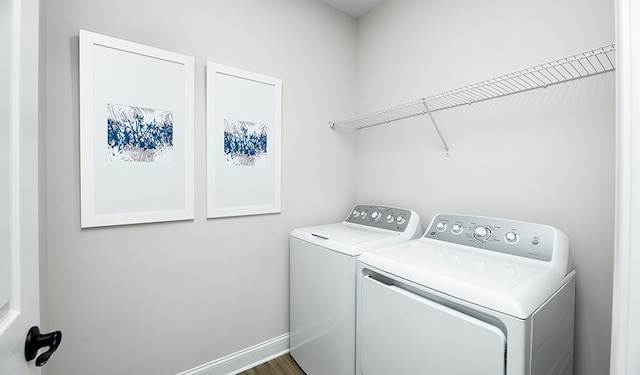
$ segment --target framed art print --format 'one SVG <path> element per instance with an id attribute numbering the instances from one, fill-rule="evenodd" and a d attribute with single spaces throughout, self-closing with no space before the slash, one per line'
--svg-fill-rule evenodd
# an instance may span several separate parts
<path id="1" fill-rule="evenodd" d="M 281 80 L 209 62 L 207 69 L 207 218 L 219 217 L 276 213 L 280 212 L 281 162 Z"/>
<path id="2" fill-rule="evenodd" d="M 81 227 L 91 227 L 194 219 L 194 58 L 82 30 L 80 34 L 80 68 Z"/>

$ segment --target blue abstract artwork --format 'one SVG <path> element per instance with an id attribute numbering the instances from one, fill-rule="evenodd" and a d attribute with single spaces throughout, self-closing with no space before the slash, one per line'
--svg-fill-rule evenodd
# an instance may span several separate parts
<path id="1" fill-rule="evenodd" d="M 226 164 L 240 166 L 264 166 L 267 162 L 267 125 L 235 120 L 224 119 L 224 152 Z"/>
<path id="2" fill-rule="evenodd" d="M 171 162 L 173 158 L 173 133 L 174 127 L 172 111 L 117 104 L 107 103 L 107 149 L 109 161 L 136 162 Z"/>

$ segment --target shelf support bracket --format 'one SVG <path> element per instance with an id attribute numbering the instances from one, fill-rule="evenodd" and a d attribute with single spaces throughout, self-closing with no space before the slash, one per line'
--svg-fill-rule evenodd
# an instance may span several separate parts
<path id="1" fill-rule="evenodd" d="M 422 99 L 422 104 L 424 105 L 426 112 L 428 115 L 440 139 L 446 151 L 448 157 L 449 153 L 449 148 L 437 124 L 427 104 L 426 99 Z"/>

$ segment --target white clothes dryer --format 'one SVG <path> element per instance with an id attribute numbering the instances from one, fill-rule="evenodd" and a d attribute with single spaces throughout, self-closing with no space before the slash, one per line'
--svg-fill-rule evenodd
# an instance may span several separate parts
<path id="1" fill-rule="evenodd" d="M 573 375 L 573 353 L 575 290 L 575 274 L 570 257 L 568 237 L 552 226 L 494 218 L 441 214 L 435 215 L 423 237 L 407 243 L 364 254 L 358 260 L 358 290 L 357 375 L 469 374 L 480 375 Z"/>
<path id="2" fill-rule="evenodd" d="M 356 205 L 343 222 L 297 229 L 292 231 L 290 237 L 290 353 L 307 375 L 355 375 L 356 286 L 356 256 L 372 250 L 405 242 L 420 237 L 422 230 L 418 213 L 408 209 L 371 205 Z"/>

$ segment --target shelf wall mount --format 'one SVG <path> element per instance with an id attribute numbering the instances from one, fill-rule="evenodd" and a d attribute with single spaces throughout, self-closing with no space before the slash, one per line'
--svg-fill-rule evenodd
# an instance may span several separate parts
<path id="1" fill-rule="evenodd" d="M 437 111 L 470 104 L 549 86 L 578 79 L 597 75 L 615 70 L 615 44 L 610 44 L 602 47 L 596 48 L 546 63 L 442 93 L 403 104 L 340 121 L 330 123 L 331 127 L 341 127 L 359 129 L 392 122 L 420 115 L 428 114 L 448 154 L 449 149 L 432 114 Z"/>

